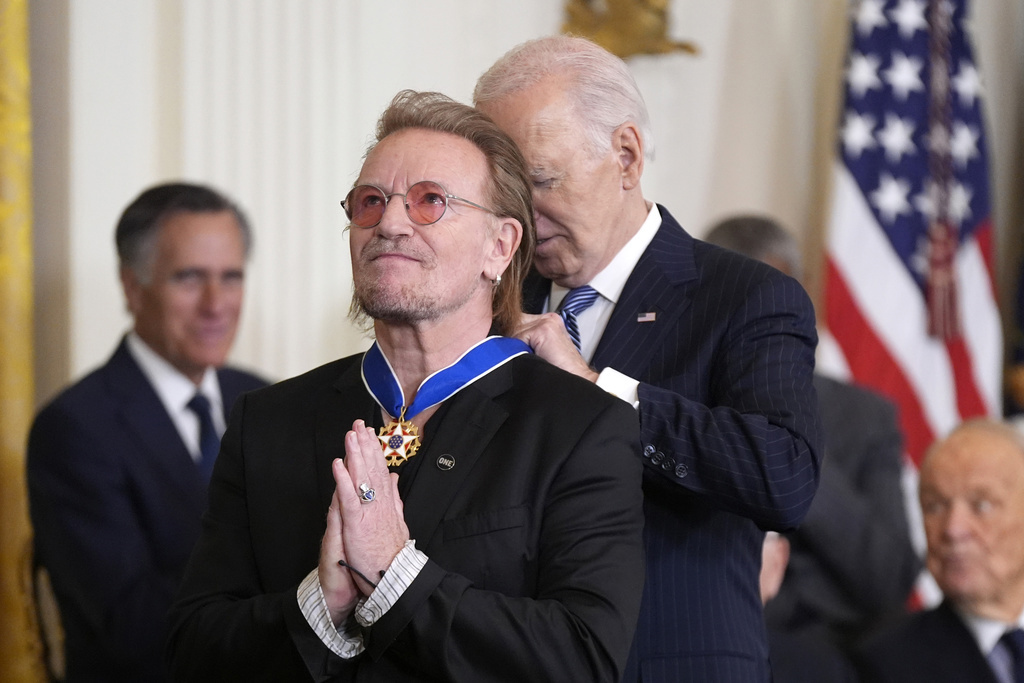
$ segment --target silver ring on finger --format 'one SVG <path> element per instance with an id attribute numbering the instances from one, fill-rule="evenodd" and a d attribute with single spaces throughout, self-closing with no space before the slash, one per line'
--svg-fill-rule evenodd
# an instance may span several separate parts
<path id="1" fill-rule="evenodd" d="M 370 488 L 368 484 L 362 482 L 358 487 L 360 493 L 359 496 L 362 503 L 371 503 L 375 498 L 375 493 L 374 489 Z"/>

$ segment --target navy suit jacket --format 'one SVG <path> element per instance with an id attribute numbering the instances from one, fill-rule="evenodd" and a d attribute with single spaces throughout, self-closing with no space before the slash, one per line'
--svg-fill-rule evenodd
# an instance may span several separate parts
<path id="1" fill-rule="evenodd" d="M 592 364 L 597 371 L 609 366 L 639 381 L 639 411 L 644 462 L 646 579 L 641 613 L 624 681 L 767 681 L 770 676 L 767 641 L 758 586 L 763 529 L 789 530 L 801 523 L 816 490 L 822 449 L 817 404 L 812 379 L 817 338 L 812 304 L 799 283 L 768 266 L 690 237 L 662 206 L 662 225 L 631 274 L 596 349 Z M 533 278 L 525 298 L 527 310 L 539 312 L 550 287 Z"/>
<path id="2" fill-rule="evenodd" d="M 200 529 L 201 516 L 206 506 L 206 485 L 160 399 L 122 341 L 109 361 L 57 396 L 35 418 L 28 440 L 27 470 L 36 564 L 48 569 L 64 626 L 67 680 L 156 681 L 168 678 L 162 652 L 167 630 L 166 614 Z M 226 411 L 241 393 L 264 385 L 265 380 L 237 370 L 223 369 L 217 372 Z"/>
<path id="3" fill-rule="evenodd" d="M 856 661 L 863 683 L 997 683 L 996 677 L 986 658 L 981 652 L 973 636 L 948 602 L 944 602 L 936 608 L 911 615 L 899 623 L 877 633 L 866 641 L 857 652 Z"/>

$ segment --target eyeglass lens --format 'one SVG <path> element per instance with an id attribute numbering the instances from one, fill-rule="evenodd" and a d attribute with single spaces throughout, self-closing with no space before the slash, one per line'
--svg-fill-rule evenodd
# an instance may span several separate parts
<path id="1" fill-rule="evenodd" d="M 447 206 L 447 193 L 443 187 L 432 181 L 419 181 L 408 188 L 404 196 L 404 205 L 411 220 L 420 225 L 429 225 L 435 223 L 443 216 Z M 354 188 L 343 203 L 353 225 L 367 228 L 376 226 L 381 220 L 390 197 L 378 188 L 370 185 L 361 185 Z M 403 197 L 402 193 L 393 193 L 391 197 Z"/>

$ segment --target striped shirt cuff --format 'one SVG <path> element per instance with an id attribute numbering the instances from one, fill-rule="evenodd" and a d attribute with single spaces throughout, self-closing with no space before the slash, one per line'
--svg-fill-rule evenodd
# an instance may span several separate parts
<path id="1" fill-rule="evenodd" d="M 335 628 L 319 580 L 317 569 L 312 570 L 300 584 L 297 593 L 298 605 L 307 622 L 321 641 L 336 655 L 345 659 L 350 659 L 364 652 L 361 627 L 369 627 L 389 610 L 412 583 L 426 564 L 427 556 L 415 548 L 415 541 L 410 539 L 398 553 L 370 596 L 359 601 L 352 616 L 345 621 L 341 631 Z"/>
<path id="2" fill-rule="evenodd" d="M 366 600 L 355 608 L 355 617 L 358 623 L 365 628 L 371 626 L 393 606 L 418 575 L 427 561 L 427 555 L 415 549 L 415 541 L 411 539 L 406 541 L 404 546 L 396 556 L 375 589 Z"/>
<path id="3" fill-rule="evenodd" d="M 334 625 L 319 581 L 318 570 L 314 568 L 300 584 L 297 593 L 299 607 L 307 622 L 321 641 L 336 655 L 345 659 L 351 659 L 364 651 L 361 629 L 351 616 L 344 622 L 342 631 L 338 631 Z"/>
<path id="4" fill-rule="evenodd" d="M 638 391 L 639 381 L 632 378 L 610 367 L 606 367 L 600 372 L 596 383 L 598 387 L 618 398 L 630 403 L 634 409 L 638 409 L 639 405 Z"/>

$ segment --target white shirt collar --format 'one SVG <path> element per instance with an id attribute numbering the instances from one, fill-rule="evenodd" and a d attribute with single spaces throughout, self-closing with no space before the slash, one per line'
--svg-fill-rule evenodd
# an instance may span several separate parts
<path id="1" fill-rule="evenodd" d="M 1013 627 L 1024 628 L 1024 612 L 1017 617 L 1016 624 L 1008 624 L 1004 622 L 969 614 L 954 606 L 954 609 L 961 618 L 974 638 L 980 650 L 986 657 L 990 655 L 1005 632 Z"/>
<path id="2" fill-rule="evenodd" d="M 652 203 L 651 209 L 640 228 L 615 256 L 609 264 L 588 283 L 592 287 L 605 299 L 613 304 L 617 303 L 628 279 L 642 255 L 653 239 L 663 220 L 656 204 Z M 569 290 L 552 282 L 548 310 L 555 311 Z"/>
<path id="3" fill-rule="evenodd" d="M 127 335 L 126 342 L 129 351 L 161 401 L 185 442 L 193 452 L 198 449 L 198 427 L 193 428 L 191 423 L 196 420 L 193 414 L 188 410 L 187 405 L 197 391 L 196 385 L 144 342 L 133 330 Z M 219 383 L 215 369 L 208 366 L 198 388 L 210 401 L 213 422 L 219 433 L 223 433 L 225 427 L 224 408 Z"/>

